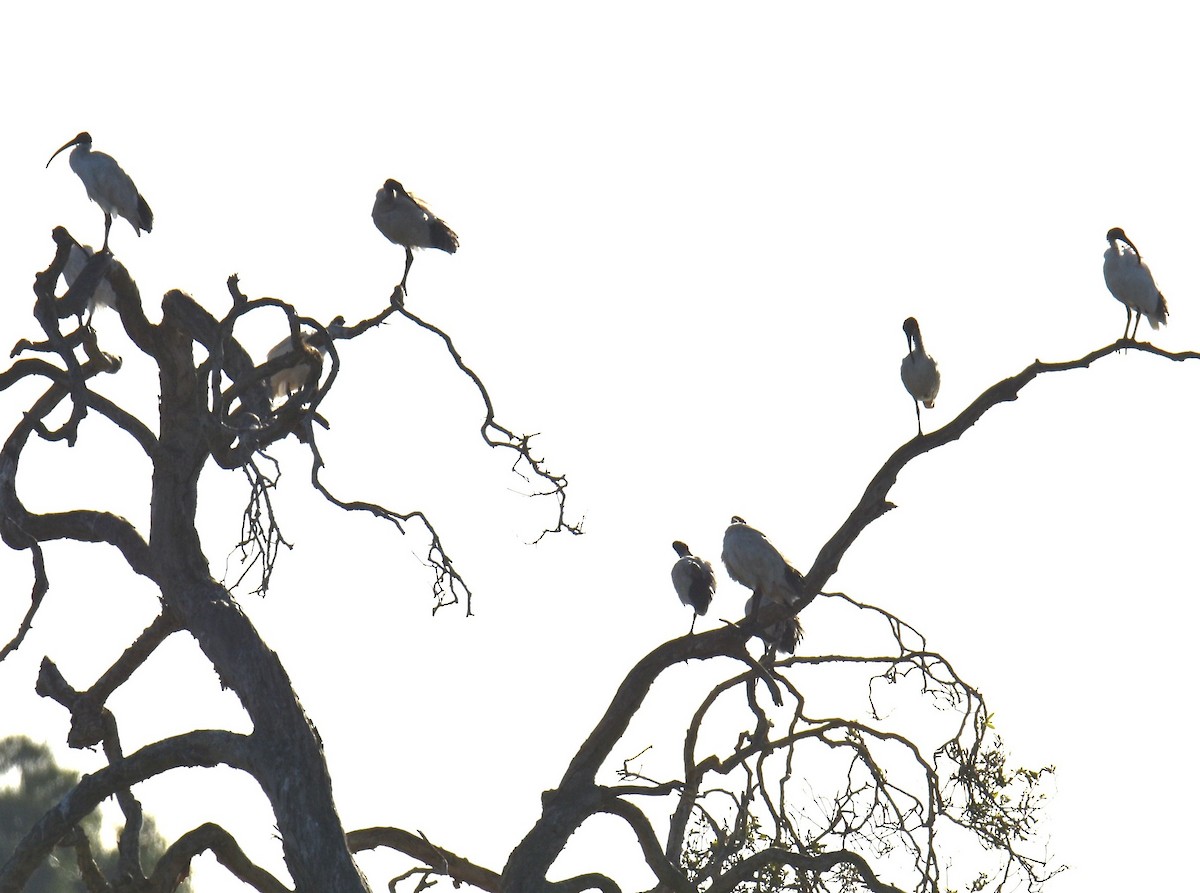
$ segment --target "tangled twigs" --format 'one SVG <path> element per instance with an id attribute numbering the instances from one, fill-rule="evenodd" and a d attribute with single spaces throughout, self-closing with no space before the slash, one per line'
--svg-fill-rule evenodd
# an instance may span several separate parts
<path id="1" fill-rule="evenodd" d="M 547 534 L 562 532 L 578 535 L 582 533 L 582 522 L 569 522 L 566 518 L 566 490 L 568 483 L 567 476 L 553 473 L 546 467 L 544 457 L 535 456 L 530 443 L 535 434 L 519 435 L 496 421 L 492 400 L 482 380 L 464 361 L 449 335 L 441 329 L 419 317 L 404 306 L 404 295 L 398 286 L 391 298 L 392 307 L 403 316 L 422 328 L 440 337 L 458 368 L 473 381 L 485 405 L 485 416 L 480 428 L 482 439 L 490 447 L 511 450 L 518 454 L 511 469 L 528 482 L 538 478 L 548 485 L 548 489 L 535 492 L 529 496 L 554 496 L 558 505 L 558 517 L 554 526 L 545 528 L 534 542 L 538 542 Z"/>

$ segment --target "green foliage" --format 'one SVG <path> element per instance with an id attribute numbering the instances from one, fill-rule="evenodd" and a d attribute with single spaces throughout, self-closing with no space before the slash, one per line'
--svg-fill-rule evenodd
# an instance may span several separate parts
<path id="1" fill-rule="evenodd" d="M 76 774 L 57 765 L 48 746 L 36 743 L 23 735 L 0 739 L 0 777 L 11 783 L 10 773 L 15 773 L 15 785 L 0 787 L 0 865 L 7 861 L 17 845 L 45 812 L 61 799 L 79 781 Z M 23 893 L 78 893 L 84 889 L 74 851 L 61 848 L 32 875 Z M 92 853 L 101 871 L 110 879 L 117 863 L 117 852 L 100 847 L 97 839 L 101 824 L 99 815 L 93 812 L 79 826 L 92 843 Z M 143 822 L 141 840 L 144 864 L 151 865 L 166 849 L 165 841 L 155 832 L 152 820 L 146 818 Z M 187 890 L 186 882 L 180 889 Z"/>
<path id="2" fill-rule="evenodd" d="M 688 832 L 682 857 L 683 866 L 690 880 L 695 884 L 711 877 L 715 872 L 729 869 L 750 855 L 772 845 L 771 837 L 764 832 L 760 821 L 754 813 L 747 810 L 738 813 L 729 827 L 722 828 L 711 816 L 705 813 L 697 816 Z M 738 893 L 778 893 L 794 882 L 794 873 L 788 866 L 772 863 L 758 871 L 753 882 L 738 885 Z"/>

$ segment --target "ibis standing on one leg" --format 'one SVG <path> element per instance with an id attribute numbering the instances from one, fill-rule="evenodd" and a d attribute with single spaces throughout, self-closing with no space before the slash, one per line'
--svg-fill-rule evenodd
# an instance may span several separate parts
<path id="1" fill-rule="evenodd" d="M 928 409 L 933 409 L 940 386 L 940 375 L 935 361 L 926 353 L 918 323 L 914 317 L 908 317 L 903 324 L 903 330 L 907 339 L 909 351 L 902 361 L 901 370 L 902 383 L 913 399 L 918 421 L 918 435 L 922 435 L 920 407 L 921 402 Z"/>
<path id="2" fill-rule="evenodd" d="M 47 168 L 56 156 L 67 148 L 75 147 L 69 157 L 70 166 L 83 182 L 89 198 L 101 207 L 105 216 L 104 242 L 101 251 L 107 251 L 109 232 L 114 214 L 127 220 L 134 228 L 139 237 L 142 230 L 148 233 L 152 230 L 153 214 L 145 200 L 139 193 L 133 181 L 112 157 L 104 153 L 91 151 L 92 139 L 89 133 L 81 132 L 73 139 L 58 149 L 47 163 Z"/>
<path id="3" fill-rule="evenodd" d="M 406 253 L 406 264 L 401 283 L 401 292 L 406 294 L 406 279 L 414 259 L 413 250 L 420 248 L 434 248 L 453 254 L 457 249 L 459 244 L 457 235 L 439 218 L 432 214 L 422 202 L 408 193 L 399 182 L 389 178 L 377 192 L 372 214 L 373 220 L 383 235 L 392 242 L 404 246 Z"/>
<path id="4" fill-rule="evenodd" d="M 1136 331 L 1142 317 L 1146 317 L 1153 329 L 1158 329 L 1160 325 L 1166 324 L 1168 312 L 1165 300 L 1155 283 L 1149 268 L 1143 261 L 1139 252 L 1120 227 L 1114 227 L 1107 232 L 1108 247 L 1104 255 L 1103 269 L 1105 281 L 1111 293 L 1127 307 L 1127 321 L 1123 337 L 1136 340 Z M 1137 315 L 1131 336 L 1129 330 L 1129 325 L 1135 311 Z"/>
<path id="5" fill-rule="evenodd" d="M 693 555 L 686 544 L 676 540 L 672 545 L 679 558 L 672 568 L 671 578 L 679 598 L 684 605 L 693 609 L 694 613 L 689 635 L 693 633 L 697 617 L 706 614 L 716 589 L 716 579 L 710 563 Z"/>

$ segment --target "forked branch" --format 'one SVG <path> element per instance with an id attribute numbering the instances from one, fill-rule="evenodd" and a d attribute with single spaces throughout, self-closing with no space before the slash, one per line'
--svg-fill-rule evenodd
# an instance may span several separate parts
<path id="1" fill-rule="evenodd" d="M 785 838 L 799 848 L 804 846 L 786 810 L 782 783 L 790 776 L 792 752 L 800 742 L 814 740 L 853 754 L 840 803 L 852 811 L 864 796 L 877 828 L 906 828 L 919 873 L 935 884 L 939 865 L 934 854 L 932 824 L 936 815 L 961 824 L 965 812 L 946 803 L 940 761 L 947 760 L 960 783 L 976 781 L 965 796 L 977 799 L 1008 778 L 999 769 L 989 775 L 979 768 L 993 758 L 983 743 L 988 727 L 982 697 L 956 675 L 941 656 L 926 650 L 924 637 L 893 615 L 878 610 L 897 642 L 898 655 L 856 659 L 883 667 L 876 678 L 894 680 L 908 673 L 920 674 L 922 693 L 962 712 L 955 734 L 930 757 L 908 739 L 883 727 L 851 719 L 810 719 L 804 715 L 804 696 L 782 673 L 822 659 L 853 667 L 854 657 L 792 658 L 769 668 L 795 702 L 795 714 L 787 734 L 765 735 L 766 714 L 751 697 L 749 705 L 758 717 L 759 732 L 746 732 L 728 759 L 713 755 L 697 763 L 695 748 L 698 721 L 712 703 L 706 702 L 689 732 L 682 778 L 672 784 L 681 792 L 681 804 L 670 820 L 665 851 L 672 863 L 679 860 L 685 825 L 703 793 L 698 785 L 703 773 L 745 767 L 754 780 L 746 793 L 766 799 L 776 838 Z M 570 763 L 557 790 L 545 794 L 543 816 L 514 851 L 503 873 L 506 893 L 549 890 L 546 873 L 572 833 L 601 805 L 595 802 L 596 773 L 612 753 L 650 689 L 665 669 L 686 660 L 738 655 L 748 634 L 739 624 L 663 644 L 637 663 L 621 684 L 610 706 Z M 913 459 L 963 436 L 990 408 L 1016 399 L 1023 388 L 1041 374 L 1080 369 L 1121 350 L 1139 350 L 1176 361 L 1200 359 L 1200 352 L 1170 353 L 1148 344 L 1122 340 L 1070 361 L 1054 363 L 1036 361 L 1016 375 L 992 385 L 945 427 L 905 443 L 883 463 L 846 519 L 821 550 L 806 578 L 806 605 L 821 592 L 860 533 L 892 507 L 887 497 L 900 472 Z M 877 892 L 896 889 L 877 879 L 861 855 L 844 849 L 835 853 L 794 852 L 770 849 L 741 861 L 738 871 L 715 871 L 713 890 L 731 890 L 773 860 L 812 875 L 849 868 L 856 872 L 862 884 Z M 1046 878 L 1014 847 L 1031 822 L 1037 799 L 1023 795 L 1010 811 L 988 820 L 1014 832 L 997 833 L 994 827 L 971 828 L 988 843 L 1007 852 L 1035 884 Z M 876 745 L 906 750 L 920 780 L 914 794 L 894 784 L 872 753 Z M 764 762 L 775 753 L 787 754 L 786 773 L 775 798 L 768 797 Z M 841 835 L 859 835 L 869 845 L 867 818 L 859 817 L 854 825 L 844 824 Z M 724 685 L 744 684 L 752 691 L 753 674 L 744 674 Z M 832 834 L 840 819 L 832 816 L 825 833 Z"/>

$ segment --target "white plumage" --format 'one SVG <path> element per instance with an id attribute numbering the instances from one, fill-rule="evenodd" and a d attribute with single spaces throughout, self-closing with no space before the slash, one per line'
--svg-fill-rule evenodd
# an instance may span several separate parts
<path id="1" fill-rule="evenodd" d="M 1142 259 L 1139 252 L 1120 227 L 1109 229 L 1106 237 L 1110 247 L 1105 251 L 1103 269 L 1105 281 L 1111 293 L 1127 307 L 1127 321 L 1123 337 L 1136 339 L 1136 331 L 1141 318 L 1145 316 L 1154 330 L 1167 321 L 1168 309 L 1164 298 L 1158 288 L 1148 267 Z M 1128 329 L 1133 313 L 1137 314 L 1132 337 Z"/>
<path id="2" fill-rule="evenodd" d="M 132 179 L 110 155 L 91 151 L 92 139 L 89 133 L 82 132 L 58 149 L 47 163 L 47 167 L 59 153 L 70 147 L 75 146 L 69 157 L 70 166 L 83 182 L 89 198 L 101 207 L 105 215 L 105 233 L 102 251 L 108 251 L 108 238 L 113 215 L 126 219 L 140 238 L 140 231 L 151 232 L 154 215 L 145 200 L 138 192 Z"/>
<path id="3" fill-rule="evenodd" d="M 731 578 L 763 598 L 791 609 L 803 594 L 804 576 L 791 566 L 761 532 L 746 524 L 743 518 L 734 516 L 724 535 L 722 560 Z"/>
<path id="4" fill-rule="evenodd" d="M 312 363 L 303 360 L 293 366 L 284 368 L 273 374 L 270 380 L 270 391 L 273 401 L 285 398 L 302 389 L 308 381 L 314 370 Z M 311 357 L 315 355 L 315 369 L 319 372 L 321 362 L 327 350 L 325 344 L 314 346 L 309 340 L 312 333 L 306 332 L 301 335 L 301 350 Z M 290 335 L 269 351 L 268 361 L 287 355 L 295 349 Z"/>
<path id="5" fill-rule="evenodd" d="M 679 558 L 672 567 L 671 578 L 676 591 L 681 602 L 695 611 L 689 635 L 693 631 L 697 616 L 706 614 L 715 592 L 716 579 L 710 563 L 692 554 L 686 544 L 676 540 L 672 545 Z"/>
<path id="6" fill-rule="evenodd" d="M 919 403 L 923 403 L 928 410 L 934 408 L 936 397 L 940 388 L 940 375 L 936 363 L 925 350 L 921 333 L 916 318 L 910 317 L 903 322 L 903 328 L 909 347 L 909 353 L 902 359 L 901 370 L 902 383 L 914 401 L 918 423 L 918 434 L 922 434 L 920 407 Z"/>
<path id="7" fill-rule="evenodd" d="M 406 292 L 407 275 L 413 262 L 413 248 L 435 248 L 451 254 L 455 253 L 459 244 L 457 235 L 439 218 L 434 215 L 422 202 L 408 193 L 399 182 L 389 178 L 377 193 L 372 212 L 373 219 L 380 232 L 393 243 L 404 246 L 406 253 L 406 263 L 400 289 Z"/>

